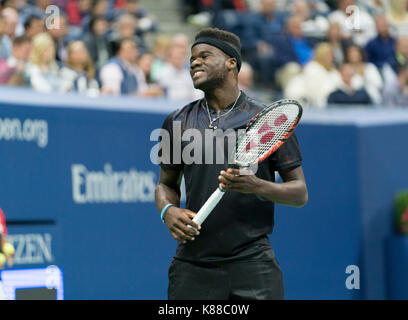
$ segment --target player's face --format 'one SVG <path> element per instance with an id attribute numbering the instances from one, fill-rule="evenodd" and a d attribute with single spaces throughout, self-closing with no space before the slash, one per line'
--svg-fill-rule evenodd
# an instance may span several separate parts
<path id="1" fill-rule="evenodd" d="M 191 52 L 190 67 L 190 72 L 193 82 L 195 88 L 203 90 L 213 89 L 220 86 L 227 78 L 227 69 L 226 64 L 228 57 L 219 49 L 210 45 L 204 44 L 198 44 L 193 47 Z"/>

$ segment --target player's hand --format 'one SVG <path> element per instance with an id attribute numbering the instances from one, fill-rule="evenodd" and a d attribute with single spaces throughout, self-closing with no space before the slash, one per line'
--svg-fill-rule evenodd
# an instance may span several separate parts
<path id="1" fill-rule="evenodd" d="M 192 220 L 196 214 L 189 210 L 172 206 L 167 209 L 164 215 L 164 221 L 168 228 L 170 233 L 174 239 L 182 243 L 186 243 L 188 239 L 188 241 L 193 241 L 197 235 L 199 235 L 200 226 Z"/>
<path id="2" fill-rule="evenodd" d="M 222 170 L 218 178 L 220 182 L 220 187 L 226 190 L 230 190 L 235 191 L 242 193 L 249 194 L 257 193 L 261 180 L 257 177 L 256 177 L 254 173 L 248 169 L 244 172 L 245 169 L 234 169 L 230 168 L 226 170 L 227 171 Z"/>

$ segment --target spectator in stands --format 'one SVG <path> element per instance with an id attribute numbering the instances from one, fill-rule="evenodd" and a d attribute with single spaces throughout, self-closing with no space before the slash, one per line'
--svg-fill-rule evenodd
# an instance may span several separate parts
<path id="1" fill-rule="evenodd" d="M 203 96 L 203 92 L 194 88 L 188 67 L 186 69 L 185 50 L 182 48 L 174 45 L 169 49 L 167 61 L 161 70 L 158 78 L 158 82 L 164 89 L 167 98 L 171 100 L 186 101 L 190 101 L 202 98 Z"/>
<path id="2" fill-rule="evenodd" d="M 284 67 L 287 63 L 295 62 L 300 65 L 304 65 L 312 59 L 313 55 L 313 51 L 314 41 L 305 37 L 302 30 L 301 25 L 302 21 L 300 17 L 296 16 L 292 16 L 287 20 L 286 29 L 286 33 L 282 35 L 277 35 L 272 39 L 270 43 L 265 46 L 258 47 L 258 55 L 255 65 L 260 73 L 263 81 L 265 85 L 275 84 L 275 75 L 278 69 Z"/>
<path id="3" fill-rule="evenodd" d="M 351 15 L 350 6 L 358 6 L 354 0 L 339 0 L 337 10 L 336 10 L 328 15 L 329 22 L 336 22 L 340 24 L 342 28 L 342 32 L 348 37 L 352 39 L 354 43 L 363 48 L 368 42 L 370 40 L 376 36 L 376 32 L 374 19 L 366 12 L 361 9 L 357 11 L 359 12 L 354 12 L 352 17 L 348 17 L 350 13 Z M 357 24 L 352 26 L 353 21 Z"/>
<path id="4" fill-rule="evenodd" d="M 31 0 L 35 7 L 41 10 L 44 14 L 45 16 L 48 7 L 53 4 L 51 0 Z"/>
<path id="5" fill-rule="evenodd" d="M 324 42 L 317 45 L 314 51 L 314 59 L 306 64 L 301 74 L 290 80 L 286 88 L 284 88 L 284 96 L 288 98 L 295 99 L 303 102 L 305 106 L 311 107 L 324 108 L 326 105 L 328 95 L 338 87 L 341 82 L 341 77 L 334 64 L 333 51 L 331 45 Z"/>
<path id="6" fill-rule="evenodd" d="M 19 21 L 17 25 L 16 30 L 15 36 L 19 36 L 23 31 L 22 30 L 22 26 L 21 22 L 23 21 L 22 18 L 23 18 L 21 14 L 20 13 L 21 8 L 23 7 L 27 0 L 2 0 L 1 3 L 2 9 L 10 8 L 16 11 L 19 16 Z"/>
<path id="7" fill-rule="evenodd" d="M 311 2 L 303 0 L 297 0 L 293 2 L 291 10 L 292 14 L 297 16 L 302 19 L 301 27 L 304 35 L 308 37 L 312 37 L 323 38 L 326 34 L 328 30 L 329 24 L 327 18 L 317 12 L 313 12 L 311 8 Z"/>
<path id="8" fill-rule="evenodd" d="M 387 14 L 387 18 L 391 25 L 396 29 L 398 36 L 408 36 L 408 0 L 389 0 Z"/>
<path id="9" fill-rule="evenodd" d="M 18 0 L 17 11 L 18 9 L 20 21 L 24 24 L 24 23 L 29 16 L 36 16 L 40 18 L 41 19 L 45 19 L 46 17 L 45 11 L 43 11 L 40 7 L 34 6 L 33 1 L 27 0 Z"/>
<path id="10" fill-rule="evenodd" d="M 3 9 L 8 8 L 12 8 L 16 10 L 17 10 L 17 1 L 15 0 L 2 0 L 1 3 L 1 8 Z"/>
<path id="11" fill-rule="evenodd" d="M 25 19 L 24 24 L 24 30 L 25 30 L 24 34 L 31 39 L 38 34 L 39 34 L 45 31 L 43 19 L 35 15 L 30 15 Z"/>
<path id="12" fill-rule="evenodd" d="M 398 72 L 400 66 L 405 65 L 408 61 L 408 36 L 404 37 L 400 37 L 397 39 L 395 56 L 393 62 L 389 63 L 395 72 Z"/>
<path id="13" fill-rule="evenodd" d="M 32 41 L 32 50 L 29 63 L 26 65 L 25 75 L 27 82 L 34 90 L 45 93 L 59 92 L 61 83 L 58 65 L 55 58 L 55 45 L 51 36 L 45 32 L 34 37 Z"/>
<path id="14" fill-rule="evenodd" d="M 2 0 L 1 2 L 1 6 L 3 10 L 9 8 L 10 8 L 16 11 L 19 16 L 19 20 L 17 25 L 16 28 L 15 36 L 18 36 L 23 31 L 19 28 L 23 27 L 21 25 L 21 17 L 19 12 L 20 6 L 20 1 L 16 0 Z M 22 2 L 24 2 L 23 0 Z"/>
<path id="15" fill-rule="evenodd" d="M 123 38 L 118 43 L 115 51 L 116 55 L 108 61 L 106 65 L 102 67 L 100 71 L 101 93 L 105 94 L 122 95 L 135 95 L 139 93 L 139 89 L 138 78 L 142 72 L 136 65 L 137 60 L 139 53 L 137 45 L 133 38 Z"/>
<path id="16" fill-rule="evenodd" d="M 139 50 L 143 51 L 146 49 L 139 36 L 135 35 L 135 31 L 137 27 L 137 22 L 136 18 L 132 15 L 128 14 L 123 14 L 119 19 L 114 25 L 114 30 L 110 34 L 108 38 L 109 42 L 110 42 L 111 46 L 118 41 L 123 38 L 133 38 L 136 43 L 137 43 Z"/>
<path id="17" fill-rule="evenodd" d="M 151 70 L 152 64 L 154 60 L 154 55 L 149 52 L 145 52 L 140 55 L 137 65 L 143 73 L 143 77 L 138 77 L 139 85 L 139 91 L 141 96 L 150 97 L 158 97 L 164 95 L 164 91 L 162 87 L 156 83 L 152 81 L 151 76 Z"/>
<path id="18" fill-rule="evenodd" d="M 5 20 L 5 26 L 4 33 L 1 40 L 0 49 L 0 56 L 7 58 L 11 56 L 12 52 L 12 45 L 15 34 L 16 29 L 19 19 L 18 14 L 16 10 L 10 7 L 9 7 L 2 10 L 2 14 Z"/>
<path id="19" fill-rule="evenodd" d="M 7 46 L 7 42 L 9 41 L 9 37 L 8 39 L 4 39 L 7 37 L 6 32 L 6 23 L 5 18 L 0 12 L 0 57 L 6 58 L 4 57 L 7 56 L 7 52 L 6 48 Z"/>
<path id="20" fill-rule="evenodd" d="M 94 64 L 84 43 L 84 42 L 78 40 L 70 43 L 67 49 L 67 60 L 65 65 L 60 72 L 62 81 L 61 88 L 61 92 L 75 92 L 92 96 L 98 95 L 99 91 L 99 87 L 98 83 L 95 79 L 96 73 Z"/>
<path id="21" fill-rule="evenodd" d="M 352 82 L 353 76 L 355 72 L 353 66 L 350 64 L 346 63 L 340 66 L 340 72 L 342 81 L 336 90 L 333 91 L 328 97 L 328 103 L 331 104 L 359 104 L 359 105 L 372 103 L 371 99 L 364 87 L 357 89 L 354 88 Z"/>
<path id="22" fill-rule="evenodd" d="M 393 65 L 395 57 L 395 48 L 396 42 L 395 38 L 391 34 L 389 24 L 385 15 L 380 15 L 375 17 L 376 28 L 377 32 L 377 36 L 373 39 L 368 42 L 365 48 L 367 55 L 368 61 L 374 64 L 381 70 L 385 62 Z"/>
<path id="23" fill-rule="evenodd" d="M 106 37 L 109 27 L 109 23 L 104 16 L 96 16 L 92 18 L 90 25 L 90 31 L 85 34 L 83 38 L 86 45 L 97 70 L 99 70 L 112 56 L 112 49 Z"/>
<path id="24" fill-rule="evenodd" d="M 386 0 L 361 0 L 358 2 L 361 7 L 371 15 L 375 17 L 375 16 L 380 15 L 384 15 L 387 9 L 386 6 L 388 1 Z"/>
<path id="25" fill-rule="evenodd" d="M 68 23 L 72 26 L 76 26 L 81 27 L 83 18 L 91 13 L 92 6 L 93 2 L 92 0 L 68 0 L 66 8 L 66 12 L 68 20 Z"/>
<path id="26" fill-rule="evenodd" d="M 55 17 L 54 21 L 55 27 L 51 28 L 47 28 L 47 31 L 53 39 L 55 47 L 56 60 L 61 64 L 65 62 L 67 58 L 67 47 L 70 42 L 74 40 L 69 34 L 69 26 L 67 22 L 67 18 L 64 14 L 59 15 L 61 16 Z"/>
<path id="27" fill-rule="evenodd" d="M 203 0 L 181 0 L 181 4 L 180 8 L 182 11 L 183 19 L 186 20 L 188 16 L 197 14 L 202 12 L 206 10 L 205 4 L 201 1 Z"/>
<path id="28" fill-rule="evenodd" d="M 383 96 L 387 96 L 387 101 L 384 103 L 388 103 L 392 100 L 389 93 L 398 90 L 399 84 L 399 73 L 403 72 L 402 73 L 402 78 L 404 75 L 404 67 L 408 62 L 408 37 L 401 37 L 396 40 L 396 51 L 392 61 L 389 63 L 384 63 L 381 70 L 384 81 L 384 89 Z"/>
<path id="29" fill-rule="evenodd" d="M 166 61 L 166 56 L 171 44 L 171 38 L 168 36 L 163 34 L 157 36 L 154 41 L 152 52 L 154 56 L 154 60 L 151 67 L 151 77 L 152 81 L 157 82 L 162 69 L 163 68 Z"/>
<path id="30" fill-rule="evenodd" d="M 226 11 L 233 12 L 233 11 L 240 12 L 244 12 L 248 10 L 247 1 L 243 0 L 215 0 L 217 1 L 209 0 L 200 0 L 196 1 L 192 0 L 184 0 L 185 4 L 183 6 L 184 16 L 188 23 L 198 27 L 202 28 L 210 26 L 213 21 L 219 18 L 222 20 L 222 13 Z M 191 8 L 192 3 L 195 8 L 196 14 L 188 14 L 184 6 Z M 216 27 L 219 27 L 217 22 Z"/>
<path id="31" fill-rule="evenodd" d="M 146 33 L 151 32 L 156 32 L 158 28 L 158 24 L 157 20 L 153 15 L 149 14 L 147 10 L 142 7 L 139 0 L 127 0 L 122 8 L 120 8 L 114 11 L 114 20 L 118 20 L 124 14 L 129 14 L 133 16 L 137 20 L 137 24 L 136 33 L 144 43 L 144 37 Z"/>
<path id="32" fill-rule="evenodd" d="M 332 47 L 334 58 L 334 62 L 336 66 L 337 66 L 341 65 L 344 61 L 345 50 L 348 46 L 352 44 L 352 41 L 346 38 L 342 33 L 342 31 L 339 23 L 335 22 L 331 23 L 330 22 L 329 28 L 327 34 L 327 41 Z"/>
<path id="33" fill-rule="evenodd" d="M 145 77 L 146 84 L 150 84 L 154 83 L 154 82 L 151 77 L 151 73 L 153 61 L 154 61 L 154 56 L 153 54 L 149 52 L 145 52 L 140 55 L 138 61 L 138 65 Z"/>
<path id="34" fill-rule="evenodd" d="M 52 0 L 53 5 L 56 5 L 57 6 L 65 12 L 68 4 L 69 0 Z"/>
<path id="35" fill-rule="evenodd" d="M 189 41 L 188 36 L 182 33 L 177 33 L 172 37 L 171 42 L 173 46 L 178 46 L 182 48 L 186 53 L 186 59 L 188 58 L 187 56 L 189 53 L 190 44 Z"/>
<path id="36" fill-rule="evenodd" d="M 0 84 L 5 84 L 13 86 L 22 86 L 25 84 L 24 75 L 23 73 L 30 56 L 31 50 L 31 39 L 24 35 L 15 38 L 13 42 L 13 46 L 12 55 L 8 59 L 0 58 Z"/>
<path id="37" fill-rule="evenodd" d="M 256 95 L 253 91 L 254 77 L 254 73 L 252 68 L 250 64 L 246 62 L 243 62 L 241 66 L 240 72 L 238 74 L 238 85 L 240 90 L 244 92 L 249 96 L 250 96 L 255 99 Z"/>
<path id="38" fill-rule="evenodd" d="M 282 13 L 275 10 L 275 0 L 262 0 L 259 12 L 255 14 L 251 20 L 252 27 L 253 29 L 254 39 L 258 53 L 264 53 L 272 50 L 271 45 L 276 35 L 283 32 L 284 26 L 285 17 Z"/>
<path id="39" fill-rule="evenodd" d="M 408 62 L 399 66 L 397 73 L 397 77 L 393 78 L 388 78 L 385 74 L 385 81 L 383 95 L 384 104 L 388 106 L 393 106 L 408 107 Z"/>
<path id="40" fill-rule="evenodd" d="M 304 65 L 308 62 L 313 58 L 313 49 L 314 43 L 303 34 L 302 25 L 302 19 L 297 16 L 291 16 L 287 22 L 287 35 L 282 42 L 278 42 L 276 45 L 276 50 L 278 55 L 285 55 L 286 62 L 295 61 L 299 63 L 300 65 Z"/>
<path id="41" fill-rule="evenodd" d="M 282 12 L 276 10 L 276 0 L 261 0 L 259 10 L 255 17 L 255 27 L 262 33 L 261 37 L 264 41 L 268 42 L 272 36 L 283 31 L 284 26 L 285 16 Z"/>
<path id="42" fill-rule="evenodd" d="M 355 77 L 360 79 L 358 80 L 368 93 L 372 102 L 376 104 L 380 103 L 382 98 L 381 95 L 383 85 L 383 81 L 380 73 L 375 65 L 369 62 L 365 61 L 363 49 L 355 45 L 352 45 L 347 48 L 346 55 L 346 61 L 354 70 Z M 349 66 L 347 64 L 346 70 Z"/>
<path id="43" fill-rule="evenodd" d="M 185 62 L 185 66 L 188 70 L 190 66 L 188 59 L 189 61 L 190 53 L 190 44 L 189 39 L 186 34 L 180 33 L 176 33 L 171 39 L 171 43 L 169 47 L 169 48 L 173 46 L 178 47 L 185 53 L 185 59 L 184 57 Z"/>
<path id="44" fill-rule="evenodd" d="M 82 28 L 84 33 L 88 32 L 90 29 L 90 23 L 93 17 L 98 16 L 103 16 L 109 21 L 110 21 L 107 16 L 107 14 L 109 6 L 109 0 L 93 0 L 92 3 L 91 10 L 87 12 L 84 12 L 84 16 L 82 17 L 81 22 Z"/>

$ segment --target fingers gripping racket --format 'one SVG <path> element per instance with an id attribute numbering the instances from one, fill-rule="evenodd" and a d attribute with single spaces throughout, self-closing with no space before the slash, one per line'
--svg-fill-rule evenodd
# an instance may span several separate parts
<path id="1" fill-rule="evenodd" d="M 245 133 L 238 137 L 234 152 L 231 159 L 233 167 L 248 167 L 252 164 L 258 163 L 264 160 L 279 148 L 291 135 L 298 124 L 302 114 L 302 107 L 296 100 L 280 100 L 268 106 L 250 120 L 246 127 Z M 193 221 L 201 225 L 219 202 L 225 194 L 225 189 L 218 187 L 216 190 L 205 203 L 193 219 Z"/>

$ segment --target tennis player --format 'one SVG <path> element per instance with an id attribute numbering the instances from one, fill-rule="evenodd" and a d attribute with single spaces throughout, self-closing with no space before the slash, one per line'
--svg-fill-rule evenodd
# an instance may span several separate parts
<path id="1" fill-rule="evenodd" d="M 182 155 L 189 142 L 171 140 L 171 148 L 161 148 L 160 157 L 169 161 L 161 161 L 159 181 L 156 188 L 156 204 L 162 218 L 173 238 L 179 242 L 176 253 L 169 269 L 168 299 L 202 299 L 284 299 L 284 292 L 282 274 L 268 237 L 274 227 L 274 203 L 298 207 L 306 204 L 308 195 L 302 167 L 302 159 L 296 135 L 292 135 L 276 152 L 259 164 L 256 174 L 239 175 L 239 169 L 228 169 L 228 144 L 220 151 L 219 146 L 209 149 L 203 146 L 202 163 L 186 162 Z M 191 49 L 190 72 L 195 88 L 203 90 L 206 97 L 189 104 L 169 115 L 162 126 L 172 137 L 174 123 L 180 123 L 182 133 L 189 129 L 197 129 L 204 134 L 208 130 L 242 130 L 251 118 L 263 109 L 265 105 L 250 98 L 238 89 L 238 74 L 241 66 L 240 39 L 234 34 L 214 28 L 205 28 L 197 34 Z M 219 185 L 228 191 L 201 227 L 192 220 L 196 213 Z M 180 208 L 180 181 L 184 174 L 186 190 L 186 208 Z M 210 151 L 225 152 L 224 163 L 209 163 L 203 160 L 215 159 L 217 155 L 205 156 Z M 177 155 L 173 149 L 174 143 L 182 143 Z M 276 170 L 282 178 L 282 183 L 275 183 Z M 170 154 L 163 154 L 166 150 L 170 150 Z"/>

